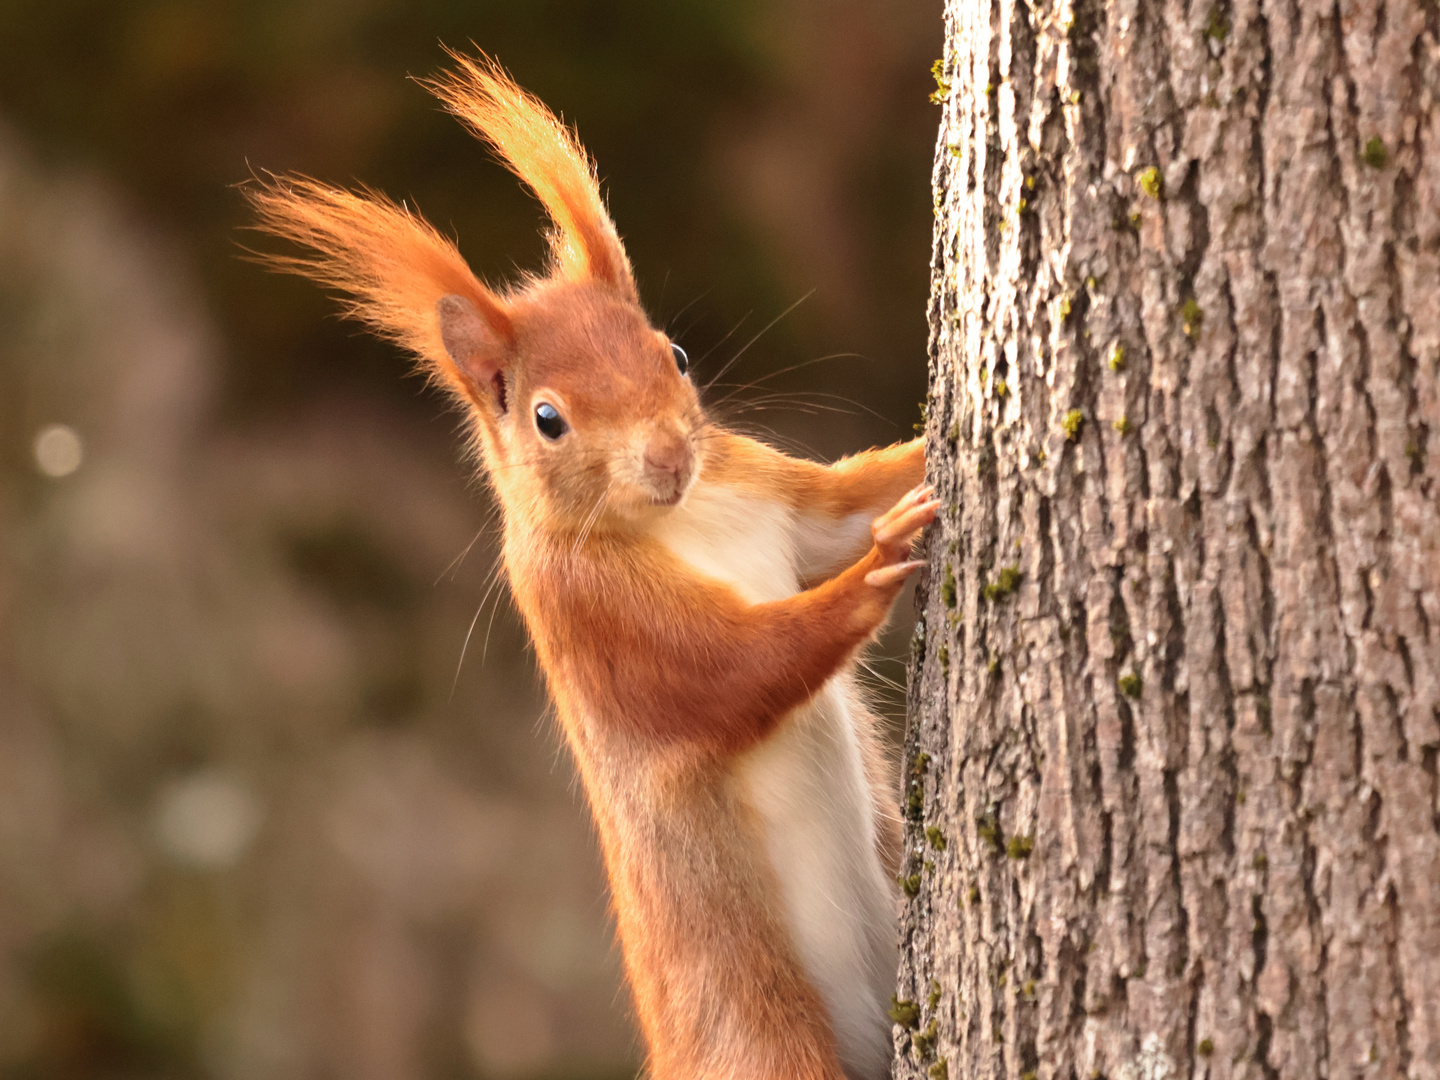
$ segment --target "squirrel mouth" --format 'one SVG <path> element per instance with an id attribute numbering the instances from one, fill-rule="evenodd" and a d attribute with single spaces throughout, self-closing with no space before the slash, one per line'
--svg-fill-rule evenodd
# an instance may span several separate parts
<path id="1" fill-rule="evenodd" d="M 652 505 L 664 507 L 674 506 L 679 503 L 684 494 L 684 489 L 677 489 L 674 494 L 664 499 L 652 497 Z"/>

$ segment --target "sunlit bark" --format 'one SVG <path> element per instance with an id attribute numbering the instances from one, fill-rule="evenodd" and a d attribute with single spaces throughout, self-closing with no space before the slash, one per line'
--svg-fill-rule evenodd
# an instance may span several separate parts
<path id="1" fill-rule="evenodd" d="M 949 0 L 941 84 L 932 305 L 931 473 L 948 505 L 933 535 L 912 679 L 912 726 L 905 754 L 908 814 L 906 949 L 896 1011 L 897 1077 L 1440 1077 L 1440 375 L 1440 12 L 1433 3 L 1067 3 Z"/>

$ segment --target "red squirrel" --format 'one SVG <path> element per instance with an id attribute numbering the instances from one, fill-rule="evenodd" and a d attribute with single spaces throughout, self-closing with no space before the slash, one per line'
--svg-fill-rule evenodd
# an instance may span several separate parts
<path id="1" fill-rule="evenodd" d="M 503 564 L 588 795 L 607 869 L 625 965 L 654 1080 L 867 1080 L 889 1075 L 891 1031 L 886 1009 L 896 973 L 897 796 L 851 667 L 882 624 L 905 579 L 922 564 L 909 558 L 912 542 L 936 514 L 919 439 L 823 465 L 793 458 L 711 422 L 687 373 L 688 359 L 642 310 L 629 260 L 603 204 L 592 164 L 569 129 L 493 62 L 452 53 L 458 69 L 426 84 L 540 199 L 553 222 L 550 272 L 497 291 L 476 278 L 452 243 L 412 211 L 368 189 L 356 194 L 301 177 L 275 177 L 248 190 L 264 231 L 307 247 L 307 254 L 266 260 L 349 294 L 348 313 L 417 354 L 432 377 L 462 401 L 503 517 Z"/>

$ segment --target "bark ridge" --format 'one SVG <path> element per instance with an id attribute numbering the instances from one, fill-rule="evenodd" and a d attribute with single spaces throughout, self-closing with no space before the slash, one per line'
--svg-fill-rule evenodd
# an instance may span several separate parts
<path id="1" fill-rule="evenodd" d="M 1338 3 L 947 0 L 947 51 L 936 70 L 943 115 L 936 159 L 928 433 L 932 475 L 947 505 L 932 535 L 912 670 L 912 724 L 906 747 L 905 949 L 896 1003 L 897 1078 L 1440 1077 L 1440 102 L 1440 8 L 1413 0 Z"/>

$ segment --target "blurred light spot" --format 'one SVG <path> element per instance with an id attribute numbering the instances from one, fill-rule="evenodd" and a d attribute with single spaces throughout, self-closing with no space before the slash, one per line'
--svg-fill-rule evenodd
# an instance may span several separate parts
<path id="1" fill-rule="evenodd" d="M 251 789 L 237 778 L 216 770 L 206 770 L 170 783 L 162 791 L 155 810 L 155 830 L 159 844 L 166 853 L 182 864 L 207 869 L 221 869 L 234 864 L 246 851 L 258 831 L 262 815 L 261 803 Z"/>
<path id="2" fill-rule="evenodd" d="M 44 427 L 34 439 L 33 450 L 37 467 L 42 474 L 56 479 L 70 475 L 78 469 L 83 459 L 83 443 L 74 429 L 64 424 L 54 424 Z"/>

